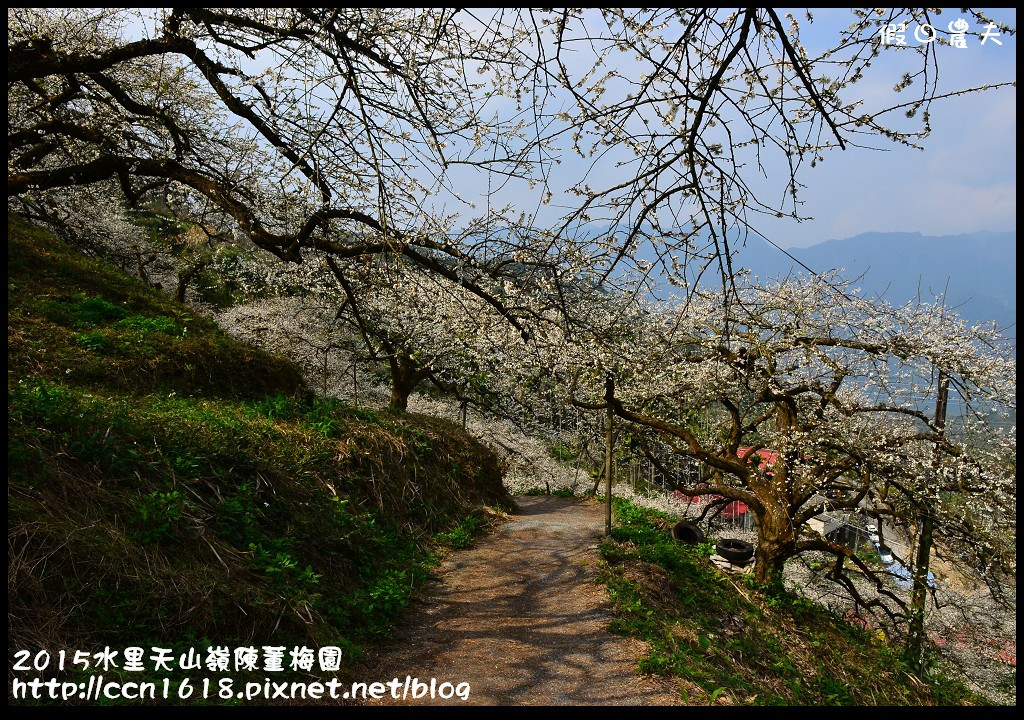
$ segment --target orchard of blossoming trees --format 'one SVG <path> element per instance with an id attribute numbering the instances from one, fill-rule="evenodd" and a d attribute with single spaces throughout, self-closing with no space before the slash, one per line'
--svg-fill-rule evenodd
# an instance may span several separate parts
<path id="1" fill-rule="evenodd" d="M 680 482 L 681 491 L 692 496 L 712 494 L 744 502 L 758 519 L 757 577 L 766 582 L 792 555 L 805 550 L 822 550 L 864 565 L 848 548 L 826 541 L 806 524 L 826 511 L 850 510 L 901 523 L 916 522 L 915 513 L 925 504 L 936 507 L 943 534 L 962 543 L 980 565 L 993 564 L 1002 572 L 1014 572 L 1014 552 L 1004 544 L 1015 527 L 1015 432 L 991 422 L 995 413 L 1015 412 L 1015 363 L 1010 345 L 995 328 L 966 327 L 938 305 L 897 307 L 859 297 L 834 276 L 763 286 L 740 283 L 736 303 L 724 306 L 719 295 L 699 292 L 674 306 L 633 313 L 626 332 L 616 332 L 620 318 L 592 324 L 589 341 L 552 346 L 551 365 L 577 404 L 599 408 L 610 402 L 616 416 L 650 432 L 638 434 L 638 447 L 656 461 L 674 453 L 701 461 L 714 471 L 698 487 Z M 932 413 L 939 374 L 947 376 L 964 402 L 956 430 L 946 431 Z M 772 462 L 763 463 L 755 450 L 772 449 Z M 614 378 L 613 394 L 607 393 L 606 377 Z"/>
<path id="2" fill-rule="evenodd" d="M 895 19 L 932 21 L 929 10 L 855 11 L 828 51 L 812 55 L 800 42 L 801 19 L 769 9 L 519 10 L 479 12 L 441 8 L 73 9 L 13 8 L 8 14 L 9 206 L 108 252 L 183 299 L 202 273 L 219 273 L 238 289 L 226 303 L 257 299 L 224 312 L 237 332 L 304 356 L 308 372 L 328 386 L 333 348 L 356 349 L 388 367 L 392 407 L 403 410 L 412 390 L 429 380 L 462 400 L 535 419 L 551 401 L 607 409 L 632 429 L 636 449 L 660 464 L 675 454 L 711 468 L 710 489 L 677 482 L 681 492 L 744 501 L 758 519 L 757 579 L 768 583 L 794 554 L 816 549 L 837 557 L 833 578 L 857 592 L 841 569 L 846 558 L 872 573 L 851 551 L 810 530 L 809 521 L 827 510 L 848 509 L 917 526 L 924 508 L 939 537 L 992 577 L 1015 572 L 1015 433 L 989 421 L 995 413 L 1015 413 L 1015 363 L 996 330 L 966 327 L 934 305 L 897 308 L 858 295 L 835 278 L 797 279 L 766 287 L 748 283 L 730 269 L 729 241 L 766 214 L 798 217 L 799 172 L 831 149 L 875 141 L 911 144 L 928 132 L 929 105 L 939 99 L 936 50 L 927 44 L 906 49 L 921 65 L 897 84 L 890 104 L 870 108 L 851 96 L 879 52 L 878 31 Z M 948 429 L 929 411 L 941 377 L 960 399 L 963 421 Z M 502 201 L 507 187 L 536 188 L 536 208 L 510 207 Z M 644 299 L 653 281 L 682 289 L 678 301 L 657 304 Z M 160 218 L 181 233 L 140 235 L 132 220 Z M 768 191 L 750 172 L 774 162 L 786 169 Z M 775 460 L 765 465 L 738 457 L 740 447 L 771 449 Z M 904 616 L 908 606 L 879 582 L 880 596 Z M 718 293 L 695 281 L 707 271 L 718 278 Z"/>
<path id="3" fill-rule="evenodd" d="M 308 376 L 323 382 L 324 391 L 345 378 L 324 377 L 333 349 L 358 358 L 368 366 L 386 366 L 390 387 L 390 408 L 404 412 L 411 392 L 428 381 L 443 392 L 495 411 L 507 404 L 501 396 L 512 389 L 500 382 L 501 366 L 522 368 L 522 359 L 514 363 L 512 356 L 522 356 L 528 345 L 495 307 L 460 285 L 449 285 L 435 275 L 379 255 L 359 262 L 337 261 L 329 257 L 309 257 L 298 271 L 282 272 L 280 264 L 250 259 L 224 271 L 256 290 L 259 300 L 231 307 L 219 313 L 218 320 L 236 334 L 296 358 L 306 369 Z M 504 306 L 518 312 L 532 311 L 512 284 L 498 294 Z M 345 371 L 336 366 L 330 371 L 336 376 Z"/>
<path id="4" fill-rule="evenodd" d="M 816 549 L 836 556 L 833 578 L 857 592 L 842 569 L 847 558 L 875 581 L 880 592 L 904 615 L 908 608 L 850 548 L 824 539 L 808 522 L 827 512 L 852 511 L 899 526 L 917 525 L 922 507 L 933 508 L 931 519 L 944 541 L 996 580 L 1014 574 L 1015 494 L 1015 431 L 992 420 L 1015 412 L 1015 366 L 1011 346 L 995 328 L 967 327 L 939 305 L 894 306 L 859 296 L 837 277 L 792 280 L 776 285 L 738 284 L 735 301 L 725 306 L 717 293 L 698 291 L 674 304 L 652 304 L 621 293 L 588 292 L 584 284 L 547 308 L 524 295 L 504 294 L 505 304 L 533 317 L 534 334 L 525 342 L 492 307 L 470 293 L 445 291 L 430 276 L 398 267 L 378 267 L 360 276 L 361 287 L 337 267 L 306 284 L 323 301 L 333 297 L 336 308 L 322 310 L 320 330 L 344 318 L 373 356 L 390 364 L 392 406 L 401 410 L 419 380 L 429 378 L 461 398 L 524 421 L 542 416 L 551 400 L 593 410 L 611 405 L 616 416 L 630 423 L 636 450 L 650 458 L 682 493 L 743 501 L 758 519 L 757 578 L 767 583 L 794 554 Z M 959 400 L 958 422 L 948 430 L 932 413 L 939 376 L 949 379 Z M 695 485 L 667 468 L 677 456 L 702 462 L 712 472 Z M 771 464 L 753 460 L 760 447 L 774 452 Z M 233 324 L 247 325 L 245 306 L 233 310 Z M 280 315 L 267 325 L 299 325 Z M 614 394 L 606 395 L 606 378 L 614 379 Z M 331 294 L 331 282 L 345 285 L 344 291 Z"/>

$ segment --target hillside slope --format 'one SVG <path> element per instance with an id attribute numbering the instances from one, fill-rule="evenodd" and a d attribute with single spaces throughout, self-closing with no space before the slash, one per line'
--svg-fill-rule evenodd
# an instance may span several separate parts
<path id="1" fill-rule="evenodd" d="M 192 647 L 256 645 L 341 647 L 349 660 L 359 657 L 361 644 L 385 634 L 435 562 L 437 544 L 484 506 L 508 503 L 496 457 L 452 423 L 424 416 L 390 416 L 311 396 L 293 365 L 228 338 L 209 321 L 133 279 L 9 215 L 8 266 L 8 448 L 9 652 L 114 649 L 137 645 L 172 648 L 176 656 Z M 85 679 L 77 669 L 60 678 Z"/>
<path id="2" fill-rule="evenodd" d="M 486 516 L 486 506 L 509 504 L 495 455 L 450 422 L 419 415 L 390 415 L 311 396 L 294 365 L 226 337 L 211 321 L 13 217 L 9 217 L 8 451 L 9 655 L 87 651 L 168 648 L 175 659 L 217 648 L 342 648 L 344 682 L 363 670 L 363 649 L 386 636 L 430 575 L 440 545 L 463 546 Z M 712 570 L 703 552 L 670 541 L 665 516 L 647 516 L 620 502 L 614 536 L 597 547 L 588 529 L 574 539 L 592 554 L 616 616 L 610 629 L 648 643 L 639 669 L 669 678 L 683 703 L 908 704 L 984 702 L 954 682 L 913 678 L 884 639 L 860 631 L 792 596 L 770 596 Z M 514 631 L 507 607 L 486 593 L 510 596 L 537 588 L 501 566 L 527 568 L 549 582 L 568 572 L 568 584 L 546 597 L 558 613 L 524 606 L 531 623 L 547 628 L 573 608 L 566 593 L 602 593 L 592 580 L 578 580 L 580 557 L 560 545 L 519 538 L 513 552 L 488 540 L 479 551 L 504 562 L 488 563 L 484 597 L 460 590 L 453 596 L 456 628 L 491 648 Z M 128 673 L 118 666 L 102 672 L 108 681 L 214 678 L 263 681 L 264 673 L 175 669 L 157 672 L 149 662 L 144 673 Z M 84 682 L 97 675 L 97 668 L 52 668 L 8 674 L 12 678 Z M 570 631 L 564 665 L 587 681 L 586 669 L 576 663 L 584 642 Z M 276 680 L 327 681 L 325 673 L 287 671 Z M 466 607 L 475 601 L 488 627 L 476 628 Z M 546 673 L 550 665 L 530 660 L 528 673 Z M 539 551 L 557 558 L 556 569 L 536 560 Z M 172 695 L 157 702 L 199 703 Z M 407 623 L 430 615 L 408 612 Z M 644 699 L 620 694 L 624 703 Z"/>

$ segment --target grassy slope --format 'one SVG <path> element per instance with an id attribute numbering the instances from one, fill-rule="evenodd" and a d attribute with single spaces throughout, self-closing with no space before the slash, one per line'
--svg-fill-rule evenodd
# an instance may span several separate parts
<path id="1" fill-rule="evenodd" d="M 507 500 L 495 457 L 455 426 L 435 418 L 379 414 L 310 396 L 292 365 L 234 341 L 185 307 L 13 217 L 9 217 L 8 429 L 9 649 L 89 649 L 135 645 L 181 648 L 215 645 L 341 645 L 353 659 L 360 644 L 386 633 L 433 562 L 435 540 L 463 539 L 468 512 Z"/>
<path id="2" fill-rule="evenodd" d="M 647 641 L 653 650 L 641 663 L 640 670 L 679 678 L 684 699 L 695 704 L 879 705 L 985 704 L 960 683 L 938 676 L 921 679 L 913 675 L 899 657 L 899 648 L 889 647 L 883 635 L 874 635 L 845 622 L 811 602 L 784 592 L 772 593 L 751 586 L 751 576 L 723 575 L 708 561 L 709 548 L 679 544 L 670 538 L 668 516 L 617 501 L 613 537 L 601 544 L 605 580 L 618 616 L 612 629 Z"/>

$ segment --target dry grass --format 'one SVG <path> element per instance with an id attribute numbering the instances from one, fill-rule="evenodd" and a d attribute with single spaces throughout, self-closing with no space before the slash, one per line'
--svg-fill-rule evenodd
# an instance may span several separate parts
<path id="1" fill-rule="evenodd" d="M 342 645 L 355 658 L 359 644 L 388 631 L 434 562 L 433 535 L 457 525 L 478 507 L 507 502 L 495 456 L 451 423 L 424 417 L 383 415 L 310 396 L 293 365 L 229 339 L 212 325 L 140 283 L 76 252 L 16 219 L 9 219 L 8 619 L 9 649 L 88 650 L 142 644 L 177 648 L 243 644 Z"/>

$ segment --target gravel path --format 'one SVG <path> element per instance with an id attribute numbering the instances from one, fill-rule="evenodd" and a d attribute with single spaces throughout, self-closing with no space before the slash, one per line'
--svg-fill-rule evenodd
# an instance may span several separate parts
<path id="1" fill-rule="evenodd" d="M 380 700 L 379 704 L 602 705 L 680 704 L 678 688 L 668 680 L 636 674 L 636 663 L 649 649 L 641 641 L 615 636 L 606 630 L 612 616 L 606 590 L 596 582 L 597 544 L 603 525 L 603 508 L 598 502 L 545 496 L 516 498 L 521 512 L 497 527 L 491 536 L 479 539 L 474 548 L 451 553 L 440 569 L 439 579 L 419 604 L 411 606 L 406 625 L 368 661 L 367 681 L 413 678 L 471 684 L 469 699 Z"/>

